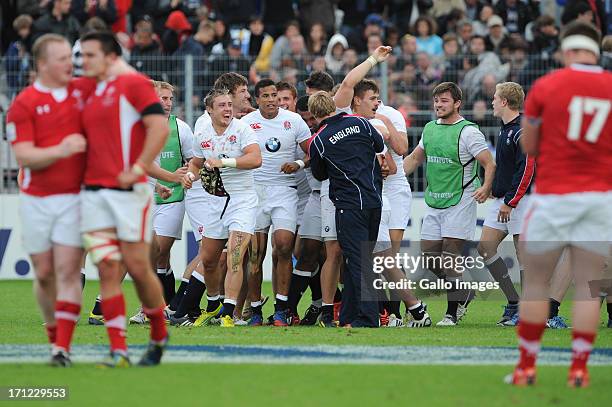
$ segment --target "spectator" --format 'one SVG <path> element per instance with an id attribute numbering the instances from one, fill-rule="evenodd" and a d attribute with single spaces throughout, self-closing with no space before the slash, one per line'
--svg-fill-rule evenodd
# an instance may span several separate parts
<path id="1" fill-rule="evenodd" d="M 458 21 L 457 26 L 458 44 L 460 48 L 462 54 L 467 54 L 469 51 L 469 44 L 471 39 L 474 34 L 473 26 L 471 22 L 467 20 L 463 20 L 459 22 Z M 488 32 L 488 28 L 486 33 L 481 36 L 485 36 Z"/>
<path id="2" fill-rule="evenodd" d="M 327 34 L 324 27 L 322 23 L 316 22 L 310 28 L 309 33 L 306 44 L 309 53 L 314 56 L 321 56 L 325 54 L 327 47 Z"/>
<path id="3" fill-rule="evenodd" d="M 214 45 L 216 44 L 215 39 L 215 33 L 213 24 L 209 21 L 203 21 L 199 24 L 198 29 L 194 35 L 187 38 L 177 51 L 175 55 L 192 55 L 202 57 L 212 54 Z"/>
<path id="4" fill-rule="evenodd" d="M 53 0 L 47 13 L 38 18 L 33 25 L 33 36 L 32 41 L 34 41 L 39 37 L 47 33 L 53 33 L 61 35 L 67 38 L 72 45 L 79 36 L 80 25 L 78 21 L 74 16 L 70 15 L 71 0 Z"/>
<path id="5" fill-rule="evenodd" d="M 289 38 L 289 51 L 282 54 L 281 59 L 281 67 L 286 68 L 288 67 L 297 69 L 301 72 L 305 70 L 306 67 L 310 60 L 307 50 L 306 50 L 304 38 L 300 35 Z"/>
<path id="6" fill-rule="evenodd" d="M 367 52 L 369 55 L 373 54 L 376 49 L 381 46 L 383 46 L 383 42 L 382 37 L 378 34 L 371 34 L 367 39 Z"/>
<path id="7" fill-rule="evenodd" d="M 578 20 L 593 24 L 598 28 L 604 36 L 607 32 L 607 26 L 606 21 L 607 19 L 605 6 L 602 0 L 569 0 L 566 4 L 561 19 L 562 24 L 565 25 L 574 20 Z M 608 8 L 608 14 L 610 11 Z"/>
<path id="8" fill-rule="evenodd" d="M 487 36 L 489 30 L 487 24 L 489 18 L 494 15 L 494 9 L 492 5 L 488 4 L 484 4 L 481 9 L 479 14 L 479 18 L 472 22 L 473 30 L 473 35 Z"/>
<path id="9" fill-rule="evenodd" d="M 348 47 L 348 43 L 346 39 L 343 35 L 338 33 L 332 36 L 328 44 L 325 57 L 327 68 L 334 74 L 338 74 L 342 73 L 344 61 L 343 60 L 343 55 L 345 51 Z"/>
<path id="10" fill-rule="evenodd" d="M 343 56 L 343 71 L 345 74 L 347 73 L 357 65 L 359 61 L 358 59 L 358 55 L 355 49 L 351 48 L 349 48 L 344 51 Z"/>
<path id="11" fill-rule="evenodd" d="M 457 35 L 448 33 L 443 36 L 443 44 L 444 54 L 442 58 L 439 62 L 442 68 L 443 74 L 443 81 L 459 83 L 459 72 L 461 71 L 463 63 L 463 56 L 459 54 L 459 45 Z"/>
<path id="12" fill-rule="evenodd" d="M 487 74 L 483 76 L 482 81 L 477 91 L 471 94 L 467 94 L 468 97 L 466 105 L 471 109 L 475 108 L 474 107 L 474 103 L 480 100 L 489 103 L 492 101 L 496 88 L 497 80 L 494 74 Z"/>
<path id="13" fill-rule="evenodd" d="M 240 29 L 248 24 L 250 17 L 257 14 L 256 2 L 252 0 L 232 0 L 230 1 L 224 0 L 214 1 L 214 10 L 218 19 L 222 19 L 231 29 L 235 26 Z"/>
<path id="14" fill-rule="evenodd" d="M 453 8 L 450 13 L 443 18 L 438 20 L 438 35 L 442 36 L 449 32 L 457 32 L 459 23 L 465 20 L 465 13 L 462 9 Z"/>
<path id="15" fill-rule="evenodd" d="M 184 13 L 178 10 L 173 12 L 169 15 L 165 24 L 166 30 L 163 35 L 162 39 L 163 49 L 166 55 L 173 55 L 183 43 L 191 35 L 192 27 Z"/>
<path id="16" fill-rule="evenodd" d="M 74 44 L 72 48 L 73 72 L 74 76 L 83 76 L 82 63 L 81 45 L 79 39 L 77 39 Z M 93 17 L 88 20 L 85 23 L 82 27 L 80 35 L 82 36 L 90 32 L 97 31 L 103 31 L 108 29 L 108 27 L 102 19 L 98 17 Z M 127 60 L 128 59 L 122 51 L 122 56 Z"/>
<path id="17" fill-rule="evenodd" d="M 154 17 L 158 11 L 157 8 L 158 0 L 140 0 L 138 1 L 134 1 L 130 10 L 130 20 L 132 24 L 132 27 L 135 27 L 137 23 L 143 20 L 147 16 L 150 18 Z"/>
<path id="18" fill-rule="evenodd" d="M 159 0 L 153 5 L 153 9 L 148 11 L 146 14 L 150 15 L 153 19 L 154 30 L 157 35 L 163 38 L 163 34 L 166 30 L 166 22 L 171 14 L 176 11 L 181 11 L 186 17 L 192 11 L 184 5 L 184 0 Z M 148 2 L 151 0 L 143 0 Z"/>
<path id="19" fill-rule="evenodd" d="M 473 21 L 477 20 L 479 18 L 481 10 L 485 5 L 484 1 L 478 0 L 465 0 L 465 15 L 468 20 Z"/>
<path id="20" fill-rule="evenodd" d="M 405 93 L 412 92 L 416 90 L 416 69 L 414 65 L 410 64 L 406 64 L 400 72 L 394 72 L 391 78 L 394 85 L 394 90 L 399 93 Z"/>
<path id="21" fill-rule="evenodd" d="M 35 19 L 46 13 L 46 8 L 50 0 L 43 1 L 39 0 L 20 0 L 15 2 L 16 4 L 16 11 L 17 15 L 29 15 L 33 19 Z"/>
<path id="22" fill-rule="evenodd" d="M 552 70 L 557 69 L 562 67 L 562 54 L 558 48 L 552 52 L 543 52 L 539 54 L 533 54 L 529 56 L 526 64 L 523 70 L 519 73 L 518 82 L 523 88 L 526 94 L 528 93 L 531 86 L 535 80 Z"/>
<path id="23" fill-rule="evenodd" d="M 352 44 L 351 39 L 359 37 L 363 30 L 365 20 L 369 14 L 374 13 L 381 14 L 384 10 L 386 3 L 393 3 L 386 0 L 362 0 L 358 1 L 350 0 L 339 0 L 338 4 L 338 8 L 343 11 L 344 15 L 340 32 L 349 40 L 349 44 Z"/>
<path id="24" fill-rule="evenodd" d="M 397 58 L 396 67 L 397 70 L 402 70 L 406 64 L 414 64 L 416 61 L 417 46 L 417 42 L 416 37 L 410 34 L 406 34 L 402 37 L 401 44 L 401 55 Z"/>
<path id="25" fill-rule="evenodd" d="M 223 73 L 228 72 L 235 72 L 247 77 L 249 74 L 250 62 L 246 57 L 242 55 L 241 46 L 241 41 L 238 39 L 233 39 L 230 43 L 226 50 L 228 55 L 216 55 L 212 61 L 206 83 L 208 87 L 212 87 L 217 77 Z"/>
<path id="26" fill-rule="evenodd" d="M 351 34 L 346 37 L 350 47 L 355 49 L 360 54 L 367 52 L 367 39 L 374 34 L 379 35 L 382 39 L 384 31 L 383 30 L 385 22 L 381 16 L 377 14 L 371 14 L 366 17 L 363 30 L 360 37 L 357 30 L 353 30 Z"/>
<path id="27" fill-rule="evenodd" d="M 434 18 L 440 22 L 446 18 L 450 14 L 452 9 L 457 9 L 465 12 L 466 6 L 463 0 L 436 0 L 433 2 L 433 6 L 430 13 Z"/>
<path id="28" fill-rule="evenodd" d="M 78 19 L 80 24 L 84 24 L 88 19 L 95 16 L 103 20 L 108 27 L 117 21 L 117 11 L 115 3 L 115 0 L 72 0 L 70 11 L 71 14 Z"/>
<path id="29" fill-rule="evenodd" d="M 13 21 L 13 28 L 18 35 L 18 39 L 10 44 L 5 55 L 4 66 L 7 76 L 7 81 L 9 96 L 11 100 L 21 89 L 27 85 L 28 75 L 30 67 L 30 55 L 28 50 L 31 48 L 30 39 L 31 41 L 31 29 L 33 21 L 31 16 L 27 15 L 20 15 Z"/>
<path id="30" fill-rule="evenodd" d="M 428 53 L 422 51 L 417 53 L 416 60 L 416 73 L 417 95 L 424 100 L 428 100 L 435 85 L 440 81 L 441 77 L 440 71 L 432 64 L 431 57 Z"/>
<path id="31" fill-rule="evenodd" d="M 250 35 L 243 46 L 247 48 L 247 54 L 251 57 L 256 58 L 254 64 L 257 72 L 268 72 L 270 69 L 270 58 L 274 43 L 272 36 L 265 32 L 262 17 L 256 16 L 251 18 L 249 25 L 249 29 Z"/>
<path id="32" fill-rule="evenodd" d="M 322 24 L 325 32 L 330 33 L 335 32 L 335 6 L 338 0 L 299 0 L 298 3 L 299 14 L 302 26 L 308 31 L 316 23 Z"/>
<path id="33" fill-rule="evenodd" d="M 280 68 L 282 56 L 288 52 L 290 52 L 289 41 L 290 38 L 300 35 L 300 27 L 298 21 L 293 20 L 286 23 L 284 34 L 277 38 L 274 44 L 270 58 L 271 67 L 274 69 Z"/>
<path id="34" fill-rule="evenodd" d="M 437 34 L 436 36 L 437 28 L 436 23 L 429 17 L 425 16 L 421 16 L 416 21 L 414 26 L 413 33 L 416 37 L 417 45 L 417 50 L 428 53 L 431 56 L 438 56 L 443 53 L 442 44 L 442 40 Z"/>
<path id="35" fill-rule="evenodd" d="M 470 53 L 464 59 L 464 69 L 467 71 L 463 80 L 463 87 L 466 91 L 468 96 L 478 90 L 484 77 L 488 74 L 494 75 L 498 81 L 504 80 L 509 72 L 509 66 L 503 66 L 495 53 L 486 51 L 485 40 L 482 36 L 474 36 L 470 42 Z"/>
<path id="36" fill-rule="evenodd" d="M 293 2 L 285 0 L 262 0 L 262 9 L 263 23 L 266 27 L 266 31 L 276 39 L 278 37 L 284 32 L 287 22 L 292 21 L 296 19 L 295 11 L 293 7 Z"/>
<path id="37" fill-rule="evenodd" d="M 494 52 L 499 55 L 499 46 L 502 41 L 508 37 L 504 30 L 503 24 L 503 20 L 498 15 L 492 15 L 487 22 L 487 25 L 489 29 L 489 32 L 485 39 L 486 49 Z"/>
<path id="38" fill-rule="evenodd" d="M 390 17 L 391 21 L 397 28 L 399 33 L 407 33 L 416 21 L 419 15 L 426 15 L 428 11 L 433 6 L 434 0 L 394 0 L 388 2 L 388 14 Z"/>
<path id="39" fill-rule="evenodd" d="M 532 27 L 533 32 L 532 53 L 537 54 L 544 52 L 551 54 L 559 47 L 559 31 L 555 25 L 555 21 L 553 17 L 546 15 L 542 15 L 536 19 Z"/>
<path id="40" fill-rule="evenodd" d="M 227 29 L 226 23 L 221 19 L 216 19 L 214 22 L 215 37 L 215 41 L 217 42 L 219 46 L 216 46 L 214 52 L 219 53 L 225 52 L 223 51 L 228 48 L 232 40 L 230 33 Z"/>
<path id="41" fill-rule="evenodd" d="M 154 38 L 153 26 L 150 21 L 144 20 L 138 23 L 133 37 L 134 45 L 131 50 L 130 59 L 130 64 L 135 67 L 138 71 L 144 73 L 153 79 L 161 80 L 161 73 L 164 71 L 160 64 L 162 54 L 160 44 Z"/>
<path id="42" fill-rule="evenodd" d="M 116 33 L 122 32 L 123 33 L 127 33 L 127 16 L 132 6 L 132 0 L 114 0 L 116 8 L 117 14 L 117 18 L 115 22 L 112 26 L 112 31 Z"/>
<path id="43" fill-rule="evenodd" d="M 528 0 L 529 5 L 517 0 L 499 0 L 495 8 L 495 14 L 499 15 L 502 19 L 506 28 L 509 33 L 516 33 L 524 35 L 526 25 L 531 21 L 535 20 L 539 15 L 539 1 Z"/>
<path id="44" fill-rule="evenodd" d="M 508 80 L 519 83 L 519 75 L 524 70 L 527 63 L 528 51 L 528 44 L 520 37 L 513 38 L 508 36 L 500 45 L 500 52 L 503 63 L 509 62 L 510 66 L 510 70 Z M 508 55 L 504 55 L 506 51 Z M 507 51 L 504 50 L 506 46 Z"/>
<path id="45" fill-rule="evenodd" d="M 389 24 L 386 29 L 385 36 L 385 45 L 389 46 L 393 48 L 393 55 L 398 55 L 402 52 L 399 46 L 400 42 L 400 33 L 397 28 L 393 25 Z"/>

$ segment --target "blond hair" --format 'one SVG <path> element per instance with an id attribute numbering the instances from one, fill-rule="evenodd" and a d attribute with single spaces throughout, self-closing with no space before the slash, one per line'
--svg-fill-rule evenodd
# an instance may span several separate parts
<path id="1" fill-rule="evenodd" d="M 308 102 L 308 109 L 311 114 L 317 119 L 324 118 L 335 112 L 336 108 L 335 104 L 332 98 L 328 92 L 323 91 L 319 91 L 310 96 Z"/>
<path id="2" fill-rule="evenodd" d="M 508 108 L 514 111 L 518 111 L 522 109 L 523 104 L 525 96 L 525 94 L 522 88 L 518 83 L 512 82 L 504 82 L 496 85 L 496 90 L 500 99 L 506 99 L 508 106 Z"/>
<path id="3" fill-rule="evenodd" d="M 213 108 L 214 99 L 220 96 L 230 95 L 230 91 L 229 90 L 224 88 L 219 89 L 213 88 L 207 95 L 204 100 L 206 108 Z"/>
<path id="4" fill-rule="evenodd" d="M 49 44 L 54 43 L 65 43 L 70 45 L 67 39 L 61 35 L 48 33 L 50 34 L 45 34 L 38 38 L 34 43 L 32 47 L 32 53 L 35 65 L 40 61 L 46 59 L 47 55 L 47 49 Z"/>
<path id="5" fill-rule="evenodd" d="M 163 81 L 150 80 L 157 92 L 158 91 L 164 89 L 169 90 L 174 93 L 175 89 L 170 83 Z"/>

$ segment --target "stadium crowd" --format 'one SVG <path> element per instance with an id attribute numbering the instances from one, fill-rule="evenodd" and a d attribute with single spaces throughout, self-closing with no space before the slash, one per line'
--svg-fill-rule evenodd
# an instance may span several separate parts
<path id="1" fill-rule="evenodd" d="M 230 71 L 241 73 L 253 84 L 263 77 L 290 82 L 303 95 L 303 82 L 313 70 L 327 71 L 338 83 L 361 59 L 361 55 L 370 54 L 383 43 L 393 47 L 393 54 L 387 65 L 389 104 L 398 108 L 410 122 L 410 113 L 429 108 L 431 89 L 441 81 L 459 82 L 466 97 L 465 109 L 473 111 L 481 126 L 492 125 L 493 118 L 486 113 L 497 82 L 507 80 L 519 83 L 527 90 L 535 79 L 551 69 L 560 67 L 559 30 L 564 24 L 576 19 L 594 23 L 605 36 L 610 27 L 610 12 L 601 0 L 538 1 L 506 0 L 489 1 L 373 0 L 350 1 L 344 0 L 256 0 L 217 1 L 213 0 L 151 0 L 134 2 L 129 0 L 7 0 L 1 6 L 2 31 L 0 35 L 7 98 L 0 105 L 6 110 L 8 103 L 17 92 L 32 81 L 31 47 L 35 39 L 46 33 L 54 33 L 66 36 L 73 45 L 77 76 L 80 72 L 80 49 L 77 38 L 85 32 L 109 26 L 118 36 L 126 59 L 138 70 L 157 80 L 165 80 L 181 87 L 184 55 L 194 55 L 195 106 L 203 110 L 203 98 L 221 73 Z M 606 36 L 603 46 L 603 65 L 612 66 L 612 39 Z M 380 79 L 381 72 L 378 66 L 370 75 Z M 430 117 L 416 118 L 417 124 L 422 126 Z"/>

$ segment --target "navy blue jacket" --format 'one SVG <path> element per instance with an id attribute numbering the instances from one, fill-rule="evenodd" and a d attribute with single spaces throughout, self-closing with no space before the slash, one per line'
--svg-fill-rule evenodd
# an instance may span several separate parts
<path id="1" fill-rule="evenodd" d="M 505 204 L 511 207 L 516 207 L 521 198 L 530 191 L 531 184 L 534 177 L 535 169 L 535 160 L 530 157 L 526 157 L 520 146 L 520 138 L 522 133 L 521 124 L 522 114 L 518 117 L 502 126 L 496 148 L 496 170 L 492 190 L 492 195 L 497 198 L 503 198 Z"/>
<path id="2" fill-rule="evenodd" d="M 341 113 L 322 121 L 319 131 L 312 137 L 309 148 L 310 164 L 313 176 L 320 181 L 330 178 L 330 199 L 338 209 L 370 209 L 382 207 L 382 176 L 377 154 L 384 152 L 384 140 L 378 131 L 363 117 Z"/>

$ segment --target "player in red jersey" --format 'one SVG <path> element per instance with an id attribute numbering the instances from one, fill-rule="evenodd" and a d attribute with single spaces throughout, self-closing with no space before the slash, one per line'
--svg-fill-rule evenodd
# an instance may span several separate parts
<path id="1" fill-rule="evenodd" d="M 548 314 L 548 298 L 551 276 L 562 252 L 566 246 L 570 253 L 576 288 L 573 317 L 572 363 L 569 371 L 568 386 L 573 387 L 588 386 L 589 378 L 586 364 L 593 345 L 599 320 L 599 282 L 602 278 L 605 260 L 610 250 L 610 231 L 612 227 L 612 207 L 608 204 L 612 198 L 612 117 L 610 113 L 612 102 L 612 74 L 598 66 L 600 35 L 594 27 L 586 23 L 574 22 L 567 26 L 562 37 L 561 47 L 566 67 L 549 74 L 535 82 L 527 98 L 523 126 L 522 147 L 526 154 L 536 156 L 537 168 L 534 196 L 526 213 L 521 237 L 526 264 L 524 288 L 518 327 L 520 358 L 513 374 L 507 377 L 508 382 L 517 385 L 526 385 L 535 383 L 535 363 Z"/>
<path id="2" fill-rule="evenodd" d="M 133 280 L 145 313 L 151 321 L 151 342 L 139 365 L 158 365 L 168 338 L 163 312 L 164 304 L 161 286 L 152 269 L 149 259 L 149 241 L 151 237 L 151 214 L 152 194 L 147 184 L 146 171 L 164 146 L 168 133 L 167 120 L 156 93 L 149 79 L 143 75 L 135 73 L 113 76 L 108 71 L 121 54 L 121 48 L 112 33 L 95 32 L 84 35 L 81 39 L 84 75 L 97 80 L 96 89 L 86 101 L 82 118 L 88 145 L 84 182 L 86 190 L 82 192 L 82 229 L 85 246 L 99 270 L 103 313 L 111 345 L 111 356 L 102 365 L 110 367 L 129 367 L 125 335 L 126 313 L 124 298 L 120 287 L 122 278 L 121 263 L 125 266 Z"/>
<path id="3" fill-rule="evenodd" d="M 33 56 L 38 75 L 36 81 L 19 94 L 9 109 L 7 120 L 7 133 L 19 164 L 22 168 L 20 187 L 20 212 L 25 250 L 29 253 L 35 270 L 35 293 L 45 321 L 49 342 L 53 345 L 51 362 L 52 366 L 71 366 L 69 354 L 71 338 L 81 309 L 80 265 L 82 253 L 79 225 L 79 196 L 85 163 L 86 141 L 82 134 L 80 116 L 84 98 L 87 92 L 86 81 L 72 80 L 71 48 L 65 37 L 49 34 L 38 38 L 33 47 Z"/>

